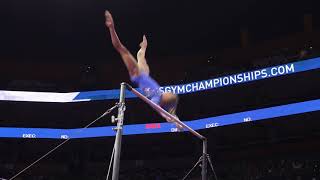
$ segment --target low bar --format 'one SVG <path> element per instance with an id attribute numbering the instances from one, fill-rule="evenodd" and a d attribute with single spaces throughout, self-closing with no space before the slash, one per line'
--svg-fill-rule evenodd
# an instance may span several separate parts
<path id="1" fill-rule="evenodd" d="M 127 83 L 125 83 L 127 87 L 127 89 L 131 91 L 133 93 L 138 97 L 144 101 L 148 104 L 155 110 L 160 114 L 162 113 L 169 117 L 175 122 L 187 129 L 194 135 L 198 137 L 198 138 L 202 140 L 206 140 L 206 138 L 194 130 L 184 123 L 174 116 L 169 113 L 158 105 L 153 102 L 146 97 L 131 86 Z"/>

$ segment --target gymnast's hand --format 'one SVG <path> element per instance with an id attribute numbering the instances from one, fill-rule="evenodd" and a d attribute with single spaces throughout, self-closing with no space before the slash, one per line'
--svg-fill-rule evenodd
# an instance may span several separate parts
<path id="1" fill-rule="evenodd" d="M 178 130 L 179 131 L 183 131 L 184 127 L 173 120 L 172 119 L 172 118 L 162 113 L 161 112 L 161 116 L 166 119 L 166 121 L 170 123 L 174 123 L 176 126 Z M 178 118 L 177 115 L 176 117 Z"/>
<path id="2" fill-rule="evenodd" d="M 173 122 L 171 118 L 172 117 L 170 117 L 163 113 L 160 113 L 161 116 L 165 119 L 166 119 L 167 122 Z"/>
<path id="3" fill-rule="evenodd" d="M 110 28 L 114 27 L 114 23 L 113 18 L 111 14 L 107 9 L 105 12 L 105 16 L 106 20 L 105 23 L 108 28 Z"/>

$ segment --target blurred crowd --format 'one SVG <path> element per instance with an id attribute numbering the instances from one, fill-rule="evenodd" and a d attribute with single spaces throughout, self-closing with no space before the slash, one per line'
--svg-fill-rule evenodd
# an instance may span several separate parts
<path id="1" fill-rule="evenodd" d="M 236 179 L 241 180 L 318 180 L 320 177 L 320 160 L 311 160 L 275 159 L 273 160 L 242 160 L 238 162 L 218 162 L 214 164 L 218 180 L 232 180 Z M 187 174 L 188 170 L 187 168 L 159 168 L 138 167 L 134 168 L 124 170 L 121 168 L 119 179 L 124 180 L 173 180 L 182 179 Z M 16 179 L 33 180 L 73 179 L 86 180 L 102 180 L 106 179 L 107 171 L 107 167 L 99 167 L 99 169 L 105 168 L 106 171 L 94 173 L 85 173 L 91 170 L 90 169 L 79 171 L 81 170 L 73 170 L 69 168 L 62 169 L 59 164 L 51 165 L 51 168 L 61 169 L 60 172 L 56 170 L 55 174 L 51 173 L 46 174 L 46 173 L 34 169 L 32 174 L 29 172 Z M 8 178 L 15 165 L 11 164 L 1 164 L 0 171 L 2 178 Z M 201 170 L 199 165 L 190 175 L 187 179 L 192 180 L 201 180 Z M 208 165 L 208 178 L 213 180 L 214 178 L 213 173 Z M 94 165 L 88 165 L 87 168 L 94 168 Z M 190 163 L 190 168 L 193 166 Z M 125 164 L 125 161 L 121 162 Z M 111 179 L 111 174 L 109 178 Z M 168 161 L 170 163 L 169 158 Z"/>

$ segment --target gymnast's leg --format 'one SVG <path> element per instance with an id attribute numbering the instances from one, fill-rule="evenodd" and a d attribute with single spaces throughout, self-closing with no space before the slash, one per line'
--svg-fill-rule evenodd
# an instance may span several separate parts
<path id="1" fill-rule="evenodd" d="M 147 47 L 147 40 L 145 35 L 144 34 L 142 42 L 140 44 L 140 48 L 137 54 L 138 66 L 140 72 L 143 72 L 149 75 L 150 71 L 149 67 L 146 60 L 145 55 Z"/>
<path id="2" fill-rule="evenodd" d="M 134 77 L 139 75 L 139 71 L 138 64 L 136 60 L 127 48 L 122 44 L 117 35 L 115 28 L 113 19 L 111 14 L 109 11 L 105 11 L 105 16 L 106 20 L 105 23 L 108 28 L 109 29 L 112 42 L 112 43 L 114 47 L 119 53 L 121 55 L 122 59 L 126 66 L 128 70 L 130 77 Z"/>

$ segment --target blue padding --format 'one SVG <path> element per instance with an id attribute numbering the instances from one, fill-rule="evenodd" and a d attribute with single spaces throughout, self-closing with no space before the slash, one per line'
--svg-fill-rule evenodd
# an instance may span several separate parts
<path id="1" fill-rule="evenodd" d="M 320 111 L 320 99 L 302 102 L 260 109 L 225 115 L 220 116 L 201 119 L 190 121 L 184 121 L 187 125 L 196 130 L 198 130 L 234 124 L 267 119 L 303 113 L 316 111 Z M 37 128 L 0 128 L 0 137 L 5 138 L 37 138 L 60 139 L 70 138 L 74 139 L 79 138 L 87 138 L 100 137 L 115 136 L 115 132 L 111 129 L 115 126 L 107 126 L 105 127 L 95 127 L 84 129 L 59 129 Z M 176 132 L 177 130 L 173 124 L 169 123 L 154 123 L 150 124 L 146 124 L 124 125 L 124 135 L 150 134 L 161 133 Z"/>

